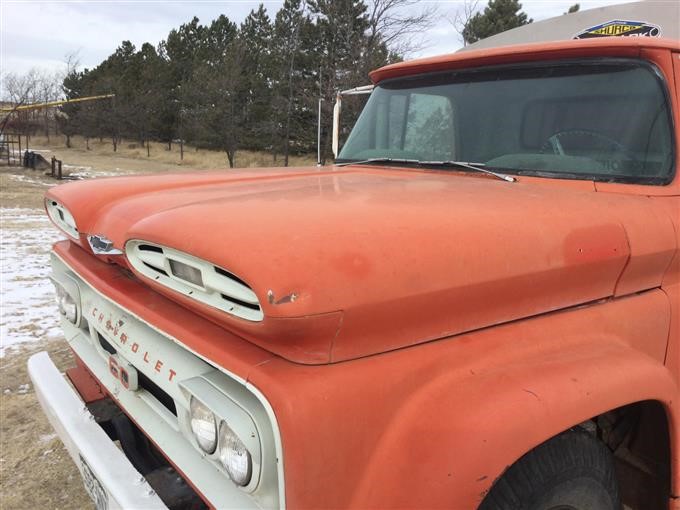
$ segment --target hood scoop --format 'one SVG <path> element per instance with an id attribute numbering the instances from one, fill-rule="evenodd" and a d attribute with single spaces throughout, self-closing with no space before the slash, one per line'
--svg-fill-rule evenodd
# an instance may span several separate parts
<path id="1" fill-rule="evenodd" d="M 242 280 L 230 272 L 211 263 L 175 249 L 141 240 L 131 240 L 126 243 L 125 250 L 128 261 L 139 274 L 189 298 L 218 309 L 242 319 L 250 321 L 262 321 L 263 315 L 258 298 L 251 288 Z"/>

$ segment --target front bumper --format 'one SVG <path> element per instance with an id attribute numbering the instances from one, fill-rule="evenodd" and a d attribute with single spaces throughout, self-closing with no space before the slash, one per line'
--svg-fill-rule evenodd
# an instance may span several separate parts
<path id="1" fill-rule="evenodd" d="M 69 385 L 45 352 L 32 355 L 28 363 L 28 369 L 36 394 L 44 412 L 81 472 L 87 491 L 94 500 L 98 509 L 128 509 L 132 508 L 159 509 L 167 508 L 151 487 L 95 421 L 79 396 Z"/>

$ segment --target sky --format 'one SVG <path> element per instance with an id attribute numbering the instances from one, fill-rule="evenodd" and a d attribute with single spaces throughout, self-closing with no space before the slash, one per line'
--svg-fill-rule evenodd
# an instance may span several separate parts
<path id="1" fill-rule="evenodd" d="M 167 37 L 169 31 L 196 16 L 205 24 L 222 14 L 237 22 L 241 22 L 250 10 L 263 2 L 272 19 L 283 2 L 274 0 L 260 2 L 240 0 L 223 1 L 213 0 L 180 1 L 176 0 L 72 0 L 66 1 L 0 0 L 0 71 L 3 75 L 8 72 L 22 74 L 33 68 L 54 72 L 65 70 L 67 56 L 76 54 L 82 68 L 93 68 L 114 51 L 123 40 L 129 40 L 139 48 L 144 41 L 156 44 Z M 425 34 L 426 47 L 412 57 L 435 55 L 455 51 L 462 45 L 459 37 L 447 19 L 462 5 L 463 0 L 420 1 L 413 9 L 435 4 L 438 10 L 437 24 Z M 579 1 L 581 10 L 624 2 L 625 0 L 523 0 L 523 10 L 536 21 L 563 14 L 574 2 Z"/>

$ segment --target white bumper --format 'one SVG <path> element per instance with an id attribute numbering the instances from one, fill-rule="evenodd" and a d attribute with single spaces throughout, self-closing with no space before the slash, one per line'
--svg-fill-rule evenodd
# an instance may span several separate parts
<path id="1" fill-rule="evenodd" d="M 99 510 L 108 509 L 163 509 L 167 508 L 151 487 L 95 421 L 79 396 L 69 385 L 45 352 L 32 355 L 28 363 L 28 369 L 36 394 L 44 412 L 80 470 L 87 489 Z"/>

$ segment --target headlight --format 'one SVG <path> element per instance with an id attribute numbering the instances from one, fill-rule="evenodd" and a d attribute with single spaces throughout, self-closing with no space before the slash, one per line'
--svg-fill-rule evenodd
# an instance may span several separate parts
<path id="1" fill-rule="evenodd" d="M 190 405 L 190 423 L 193 434 L 201 449 L 209 454 L 215 451 L 217 443 L 217 427 L 214 414 L 205 405 L 195 398 L 191 396 Z"/>
<path id="2" fill-rule="evenodd" d="M 231 478 L 237 485 L 246 486 L 250 481 L 252 474 L 252 461 L 250 453 L 240 439 L 224 421 L 220 425 L 220 434 L 219 445 L 220 443 L 219 456 L 220 460 Z"/>
<path id="3" fill-rule="evenodd" d="M 57 303 L 60 313 L 66 317 L 71 323 L 76 324 L 77 320 L 77 311 L 78 313 L 77 305 L 75 301 L 70 294 L 69 295 L 61 285 L 55 283 Z"/>

